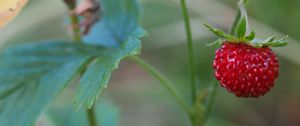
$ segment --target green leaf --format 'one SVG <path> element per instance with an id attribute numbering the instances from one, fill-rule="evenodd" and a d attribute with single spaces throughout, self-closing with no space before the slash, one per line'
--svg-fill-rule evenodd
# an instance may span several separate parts
<path id="1" fill-rule="evenodd" d="M 101 15 L 101 20 L 93 26 L 90 32 L 87 36 L 84 36 L 84 42 L 89 44 L 106 46 L 111 47 L 116 47 L 121 45 L 121 44 L 126 42 L 128 38 L 128 36 L 136 36 L 132 34 L 139 30 L 141 34 L 146 35 L 146 33 L 139 25 L 140 13 L 141 9 L 139 3 L 135 0 L 101 0 L 101 6 L 103 10 L 103 15 Z"/>
<path id="2" fill-rule="evenodd" d="M 91 107 L 94 101 L 98 96 L 101 93 L 102 89 L 106 87 L 110 77 L 113 70 L 116 69 L 121 59 L 127 56 L 139 54 L 141 46 L 138 38 L 142 37 L 147 35 L 146 31 L 142 28 L 138 26 L 140 8 L 138 2 L 135 0 L 102 0 L 101 3 L 103 7 L 104 14 L 102 19 L 93 29 L 91 34 L 85 37 L 86 43 L 100 45 L 110 46 L 116 47 L 120 47 L 121 49 L 117 49 L 110 53 L 110 56 L 102 57 L 96 60 L 90 65 L 80 81 L 80 84 L 76 95 L 74 99 L 75 106 L 78 110 L 82 107 L 89 108 Z"/>
<path id="3" fill-rule="evenodd" d="M 62 101 L 60 101 L 59 105 L 55 105 L 51 107 L 50 108 L 47 112 L 47 115 L 52 121 L 55 126 L 87 126 L 89 125 L 85 110 L 75 111 L 70 103 Z M 100 126 L 118 126 L 120 117 L 119 107 L 114 104 L 110 101 L 105 98 L 98 101 L 95 105 L 94 104 L 97 123 Z"/>
<path id="4" fill-rule="evenodd" d="M 122 48 L 107 48 L 96 46 L 91 46 L 78 43 L 62 42 L 58 41 L 54 42 L 42 42 L 22 45 L 6 49 L 0 56 L 0 83 L 1 87 L 0 106 L 0 125 L 6 126 L 29 126 L 33 124 L 40 114 L 48 105 L 63 89 L 75 75 L 82 72 L 83 68 L 94 59 L 100 59 L 101 63 L 97 62 L 98 68 L 103 67 L 104 69 L 99 71 L 104 71 L 110 75 L 113 69 L 117 67 L 119 61 L 125 56 L 130 55 L 138 54 L 141 48 L 140 41 L 136 38 L 130 37 L 127 42 L 123 44 Z M 96 98 L 99 93 L 99 89 L 93 88 L 86 88 L 90 85 L 102 88 L 102 86 L 107 84 L 109 76 L 105 76 L 105 78 L 97 79 L 100 76 L 92 76 L 89 68 L 81 82 L 89 82 L 83 79 L 86 78 L 90 78 L 100 83 L 87 83 L 84 85 L 81 83 L 79 87 L 78 102 L 86 105 L 91 103 L 95 99 L 84 99 L 89 97 Z M 83 92 L 86 90 L 89 90 L 93 93 Z M 93 66 L 94 62 L 89 66 Z"/>
<path id="5" fill-rule="evenodd" d="M 76 74 L 80 72 L 92 57 L 89 55 L 83 55 L 86 53 L 80 52 L 86 50 L 81 48 L 78 46 L 74 46 L 70 43 L 58 42 L 45 42 L 41 43 L 27 44 L 6 49 L 0 56 L 0 84 L 2 88 L 1 92 L 0 107 L 0 126 L 29 126 L 34 124 L 34 122 L 40 114 L 47 106 Z M 46 58 L 51 62 L 47 62 Z"/>
<path id="6" fill-rule="evenodd" d="M 80 84 L 76 96 L 74 100 L 75 106 L 78 110 L 80 107 L 91 108 L 92 105 L 94 101 L 101 92 L 103 88 L 106 88 L 112 71 L 117 68 L 119 63 L 121 59 L 127 56 L 139 54 L 140 52 L 140 48 L 141 46 L 139 41 L 136 37 L 135 39 L 132 38 L 128 40 L 130 40 L 123 49 L 124 50 L 117 49 L 111 52 L 110 56 L 100 57 L 95 60 L 87 69 L 80 81 Z"/>
<path id="7" fill-rule="evenodd" d="M 244 37 L 246 33 L 247 24 L 246 19 L 244 16 L 240 21 L 237 26 L 237 31 L 236 29 L 237 35 L 237 37 L 241 39 L 244 38 Z"/>

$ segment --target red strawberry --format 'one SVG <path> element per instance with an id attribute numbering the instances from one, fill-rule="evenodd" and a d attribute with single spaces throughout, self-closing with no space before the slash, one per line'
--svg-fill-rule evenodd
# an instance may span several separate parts
<path id="1" fill-rule="evenodd" d="M 212 32 L 221 38 L 209 45 L 220 44 L 223 46 L 216 51 L 216 56 L 214 60 L 213 66 L 215 70 L 215 75 L 221 86 L 225 88 L 230 92 L 234 93 L 237 97 L 257 97 L 261 96 L 265 94 L 274 86 L 275 80 L 278 76 L 279 63 L 276 56 L 269 47 L 280 47 L 287 46 L 286 37 L 277 40 L 274 36 L 263 40 L 255 38 L 255 31 L 249 32 L 249 26 L 247 18 L 247 13 L 245 9 L 245 5 L 247 4 L 248 0 L 241 0 L 239 4 L 239 12 L 237 18 L 234 23 L 230 34 L 228 34 L 207 24 L 204 24 L 207 29 Z"/>
<path id="2" fill-rule="evenodd" d="M 221 86 L 225 88 L 230 92 L 234 93 L 236 96 L 247 97 L 258 97 L 263 95 L 269 91 L 274 85 L 274 81 L 278 76 L 278 72 L 279 64 L 276 56 L 269 47 L 255 48 L 244 43 L 236 43 L 224 42 L 221 47 L 215 52 L 216 56 L 214 60 L 213 66 L 215 70 L 215 74 L 216 78 L 220 81 Z"/>

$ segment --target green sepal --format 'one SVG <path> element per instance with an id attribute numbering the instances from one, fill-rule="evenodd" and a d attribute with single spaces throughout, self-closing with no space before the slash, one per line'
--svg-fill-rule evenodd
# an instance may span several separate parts
<path id="1" fill-rule="evenodd" d="M 286 46 L 289 44 L 285 41 L 273 41 L 275 42 L 271 42 L 267 43 L 268 46 L 275 47 L 281 47 Z"/>
<path id="2" fill-rule="evenodd" d="M 239 38 L 244 38 L 244 37 L 249 30 L 248 27 L 248 18 L 247 13 L 245 8 L 246 4 L 250 1 L 248 0 L 240 0 L 239 4 L 238 2 L 238 7 L 239 9 L 236 15 L 235 21 L 234 22 L 231 28 L 230 34 L 235 35 Z"/>
<path id="3" fill-rule="evenodd" d="M 262 41 L 258 40 L 251 42 L 249 42 L 250 45 L 257 48 L 266 47 L 280 47 L 287 46 L 288 44 L 286 40 L 289 37 L 287 36 L 283 37 L 280 39 L 276 39 L 275 36 L 271 36 L 273 37 L 270 37 Z"/>
<path id="4" fill-rule="evenodd" d="M 217 39 L 217 40 L 211 43 L 206 44 L 206 46 L 218 46 L 223 44 L 221 43 L 225 42 L 221 39 Z"/>
<path id="5" fill-rule="evenodd" d="M 270 42 L 274 41 L 276 36 L 274 35 L 264 40 L 263 43 Z"/>
<path id="6" fill-rule="evenodd" d="M 246 40 L 251 41 L 255 39 L 255 31 L 251 31 L 249 35 L 245 37 Z"/>
<path id="7" fill-rule="evenodd" d="M 237 37 L 241 39 L 244 38 L 244 37 L 246 33 L 247 28 L 247 24 L 246 17 L 242 17 L 242 18 L 239 22 L 237 26 L 236 31 Z"/>
<path id="8" fill-rule="evenodd" d="M 288 42 L 286 41 L 288 37 L 289 36 L 285 36 L 280 39 L 276 40 L 275 37 L 271 39 L 270 40 L 270 41 L 266 43 L 266 46 L 277 47 L 281 47 L 289 45 L 288 44 Z"/>
<path id="9" fill-rule="evenodd" d="M 227 40 L 237 40 L 239 39 L 231 35 L 227 34 L 223 31 L 219 29 L 213 27 L 207 24 L 203 24 L 208 30 L 209 31 L 213 32 L 214 34 L 218 36 Z"/>

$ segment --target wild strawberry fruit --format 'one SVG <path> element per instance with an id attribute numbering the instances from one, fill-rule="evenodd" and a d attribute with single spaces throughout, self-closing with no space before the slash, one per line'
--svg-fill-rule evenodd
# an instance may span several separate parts
<path id="1" fill-rule="evenodd" d="M 213 67 L 215 70 L 215 77 L 219 80 L 222 87 L 226 88 L 229 92 L 233 92 L 236 96 L 247 97 L 258 97 L 263 95 L 269 91 L 274 85 L 274 81 L 278 76 L 278 70 L 279 64 L 276 56 L 269 47 L 255 48 L 246 44 L 242 43 L 235 43 L 225 42 L 215 53 L 215 58 L 213 63 Z"/>
<path id="2" fill-rule="evenodd" d="M 248 34 L 248 27 L 247 16 L 244 5 L 247 3 L 247 0 L 241 0 L 239 7 L 240 7 L 239 16 L 236 20 L 233 26 L 231 34 L 227 34 L 221 30 L 214 28 L 210 25 L 204 24 L 207 28 L 221 38 L 209 45 L 219 44 L 222 48 L 217 49 L 215 53 L 215 58 L 213 63 L 213 67 L 215 71 L 215 78 L 219 81 L 221 86 L 227 89 L 227 91 L 233 93 L 239 97 L 258 97 L 263 95 L 267 93 L 275 84 L 275 80 L 278 76 L 279 63 L 275 54 L 270 47 L 278 47 L 287 46 L 286 37 L 279 39 L 275 39 L 275 37 L 270 37 L 264 40 L 256 39 L 255 36 L 255 32 L 253 31 Z"/>
<path id="3" fill-rule="evenodd" d="M 208 25 L 204 25 L 208 28 L 208 30 L 223 38 L 216 41 L 212 44 L 222 44 L 221 48 L 217 49 L 215 53 L 215 58 L 213 63 L 213 67 L 215 71 L 215 76 L 217 80 L 219 80 L 221 86 L 229 91 L 239 97 L 257 97 L 261 96 L 265 94 L 274 86 L 275 80 L 278 77 L 279 73 L 278 74 L 279 64 L 276 55 L 271 50 L 270 46 L 275 46 L 275 47 L 288 45 L 287 44 L 284 38 L 278 40 L 274 38 L 276 37 L 271 37 L 265 40 L 261 40 L 255 39 L 255 33 L 251 32 L 248 36 L 245 37 L 246 31 L 236 31 L 243 33 L 238 33 L 238 37 L 227 34 L 220 30 L 214 28 Z M 245 26 L 236 26 L 239 27 L 247 27 Z"/>

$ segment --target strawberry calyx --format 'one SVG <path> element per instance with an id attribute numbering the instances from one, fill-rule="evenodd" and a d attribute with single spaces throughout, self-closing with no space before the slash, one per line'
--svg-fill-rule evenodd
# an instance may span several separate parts
<path id="1" fill-rule="evenodd" d="M 287 41 L 285 40 L 289 37 L 287 36 L 285 36 L 279 39 L 275 39 L 277 38 L 274 36 L 267 38 L 263 40 L 261 39 L 255 38 L 255 32 L 253 31 L 248 35 L 244 35 L 240 37 L 234 36 L 226 33 L 219 29 L 217 29 L 207 24 L 204 24 L 204 25 L 208 30 L 209 31 L 213 32 L 216 35 L 220 37 L 220 39 L 219 39 L 214 42 L 207 44 L 208 46 L 217 45 L 215 44 L 220 45 L 227 41 L 233 43 L 244 43 L 251 46 L 256 48 L 267 47 L 280 47 L 288 45 Z"/>
<path id="2" fill-rule="evenodd" d="M 204 25 L 208 30 L 212 32 L 216 35 L 220 37 L 221 38 L 212 43 L 208 44 L 208 46 L 217 45 L 221 45 L 225 42 L 238 43 L 244 43 L 251 46 L 256 48 L 269 47 L 280 47 L 285 46 L 288 44 L 286 40 L 289 36 L 285 36 L 277 40 L 275 36 L 272 36 L 263 40 L 264 39 L 261 39 L 255 38 L 255 32 L 253 31 L 249 32 L 249 28 L 247 12 L 246 13 L 245 5 L 250 1 L 248 0 L 240 0 L 239 4 L 238 5 L 239 9 L 230 34 L 228 34 L 221 30 L 213 27 L 211 25 L 205 24 Z"/>

